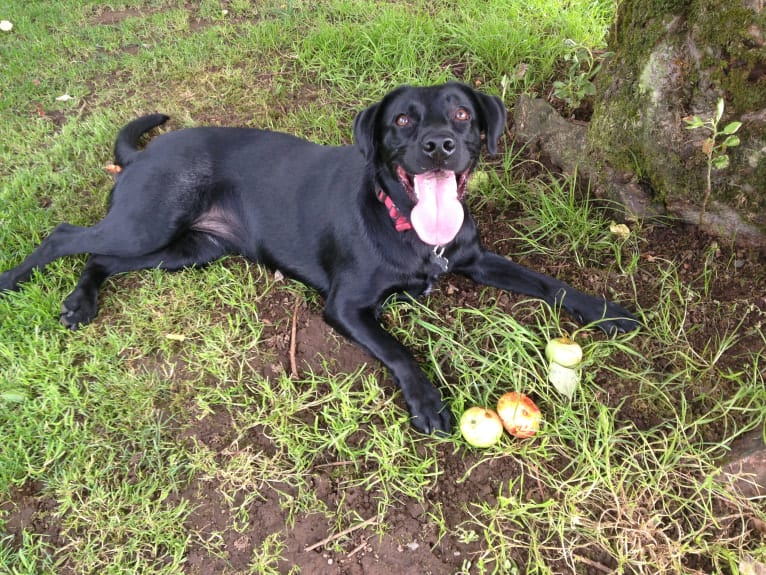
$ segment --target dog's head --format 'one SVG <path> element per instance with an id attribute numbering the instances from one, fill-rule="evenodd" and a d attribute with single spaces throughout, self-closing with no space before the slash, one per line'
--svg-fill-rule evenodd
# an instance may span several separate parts
<path id="1" fill-rule="evenodd" d="M 497 154 L 497 143 L 505 128 L 506 110 L 500 98 L 483 94 L 458 82 L 429 87 L 401 87 L 386 95 L 380 103 L 370 106 L 357 116 L 354 123 L 354 141 L 368 161 L 374 164 L 379 184 L 403 214 L 409 216 L 414 229 L 423 242 L 433 245 L 445 245 L 454 239 L 463 223 L 464 211 L 461 201 L 471 172 L 479 156 L 483 136 L 489 153 Z"/>

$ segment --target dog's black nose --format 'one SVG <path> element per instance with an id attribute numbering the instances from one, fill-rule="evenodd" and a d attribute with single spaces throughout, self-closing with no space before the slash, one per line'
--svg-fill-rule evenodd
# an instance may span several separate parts
<path id="1" fill-rule="evenodd" d="M 433 135 L 426 138 L 423 142 L 423 151 L 429 158 L 436 159 L 445 159 L 452 155 L 456 147 L 455 139 L 447 135 Z"/>

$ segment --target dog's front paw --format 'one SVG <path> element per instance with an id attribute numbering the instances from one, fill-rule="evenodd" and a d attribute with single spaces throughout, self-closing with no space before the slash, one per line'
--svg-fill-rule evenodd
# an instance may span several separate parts
<path id="1" fill-rule="evenodd" d="M 94 320 L 98 312 L 97 305 L 97 296 L 91 297 L 79 290 L 75 290 L 62 303 L 60 319 L 62 325 L 71 330 L 75 330 L 82 326 L 87 324 Z"/>
<path id="2" fill-rule="evenodd" d="M 598 305 L 593 307 L 582 313 L 578 314 L 581 321 L 585 324 L 593 323 L 607 334 L 611 336 L 632 331 L 639 329 L 640 325 L 639 321 L 626 309 L 620 305 L 613 302 L 606 302 L 601 300 Z"/>
<path id="3" fill-rule="evenodd" d="M 404 393 L 406 402 L 411 415 L 412 424 L 419 431 L 426 434 L 450 435 L 451 430 L 451 413 L 449 409 L 444 403 L 438 390 L 423 376 L 416 386 L 412 386 Z"/>
<path id="4" fill-rule="evenodd" d="M 11 271 L 6 271 L 0 275 L 0 296 L 2 296 L 2 293 L 8 291 L 14 291 L 18 290 L 18 285 L 12 276 Z"/>

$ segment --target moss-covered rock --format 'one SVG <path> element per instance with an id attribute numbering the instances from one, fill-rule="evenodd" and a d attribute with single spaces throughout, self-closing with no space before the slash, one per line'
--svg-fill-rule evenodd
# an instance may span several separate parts
<path id="1" fill-rule="evenodd" d="M 722 232 L 752 243 L 766 243 L 766 17 L 761 0 L 736 0 L 729 2 L 674 0 L 624 0 L 619 7 L 616 21 L 610 35 L 609 48 L 614 54 L 599 77 L 599 94 L 588 133 L 588 146 L 618 171 L 633 173 L 636 180 L 649 184 L 659 200 L 670 210 L 715 232 Z M 727 150 L 731 161 L 727 168 L 712 171 L 710 194 L 707 189 L 707 157 L 702 144 L 711 134 L 706 128 L 687 129 L 684 118 L 692 116 L 708 119 L 714 116 L 719 98 L 724 98 L 725 112 L 719 124 L 720 128 L 733 121 L 743 122 L 739 131 L 740 145 Z"/>

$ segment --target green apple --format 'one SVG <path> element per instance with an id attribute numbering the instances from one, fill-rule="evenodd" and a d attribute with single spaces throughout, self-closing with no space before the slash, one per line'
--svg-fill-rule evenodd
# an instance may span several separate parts
<path id="1" fill-rule="evenodd" d="M 467 187 L 470 192 L 476 192 L 480 191 L 486 187 L 489 181 L 489 176 L 487 172 L 480 170 L 475 170 L 472 174 L 469 180 L 468 179 Z"/>
<path id="2" fill-rule="evenodd" d="M 499 440 L 503 433 L 503 424 L 500 418 L 496 412 L 490 409 L 475 406 L 469 408 L 462 414 L 459 425 L 461 433 L 464 438 L 471 446 L 484 448 L 492 446 Z"/>
<path id="3" fill-rule="evenodd" d="M 572 368 L 578 365 L 583 359 L 582 348 L 573 340 L 563 335 L 562 337 L 554 338 L 549 341 L 545 348 L 545 353 L 547 360 L 568 368 Z"/>

